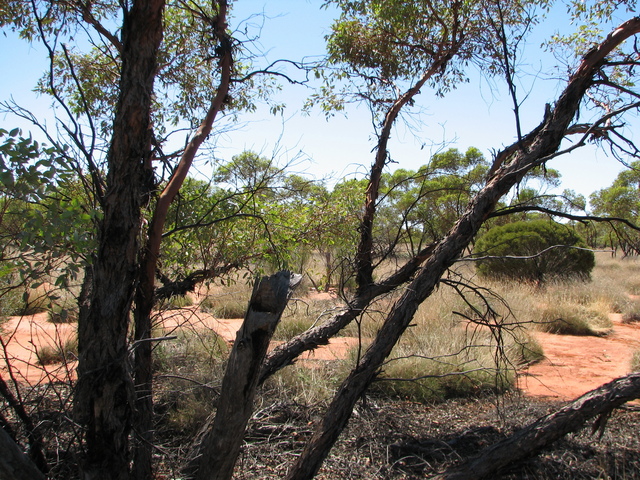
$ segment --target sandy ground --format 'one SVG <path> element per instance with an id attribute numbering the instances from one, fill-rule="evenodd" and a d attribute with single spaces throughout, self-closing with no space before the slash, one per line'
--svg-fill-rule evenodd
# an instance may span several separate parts
<path id="1" fill-rule="evenodd" d="M 526 395 L 563 400 L 575 398 L 605 383 L 629 373 L 631 360 L 635 350 L 640 349 L 640 324 L 624 324 L 621 320 L 621 314 L 611 314 L 613 325 L 613 331 L 605 337 L 586 337 L 568 336 L 536 332 L 536 337 L 544 349 L 545 359 L 523 371 L 519 379 L 519 386 Z"/>
<path id="2" fill-rule="evenodd" d="M 0 369 L 0 374 L 6 379 L 9 372 L 7 359 L 11 360 L 11 374 L 16 381 L 28 383 L 34 386 L 42 382 L 57 381 L 67 381 L 75 376 L 76 363 L 73 356 L 69 356 L 69 360 L 65 365 L 60 363 L 44 366 L 39 365 L 38 358 L 38 353 L 43 347 L 50 346 L 63 345 L 65 340 L 73 337 L 76 332 L 76 324 L 55 324 L 47 321 L 48 316 L 47 312 L 34 315 L 18 317 L 10 317 L 9 321 L 3 324 L 0 330 L 4 352 Z"/>
<path id="3" fill-rule="evenodd" d="M 526 395 L 561 400 L 576 398 L 586 392 L 616 378 L 629 373 L 631 359 L 634 351 L 640 348 L 640 324 L 623 324 L 619 315 L 611 314 L 614 325 L 612 333 L 604 337 L 586 337 L 566 336 L 544 333 L 534 333 L 544 349 L 546 359 L 530 366 L 521 373 L 518 386 Z M 38 364 L 36 352 L 44 346 L 58 344 L 75 333 L 75 325 L 61 324 L 56 325 L 46 321 L 46 313 L 32 316 L 13 317 L 3 326 L 2 341 L 7 358 L 11 359 L 13 374 L 17 380 L 35 385 L 41 382 L 74 378 L 75 364 L 71 359 L 66 365 L 55 364 L 43 367 Z M 242 323 L 241 319 L 225 320 L 200 312 L 194 307 L 180 310 L 166 311 L 156 317 L 156 325 L 164 325 L 164 331 L 168 336 L 181 328 L 212 328 L 228 342 L 232 343 Z M 357 344 L 357 338 L 339 337 L 331 340 L 330 344 L 303 355 L 302 360 L 311 361 L 324 361 L 344 358 L 351 347 Z M 7 374 L 7 365 L 3 362 L 0 372 L 4 378 Z"/>

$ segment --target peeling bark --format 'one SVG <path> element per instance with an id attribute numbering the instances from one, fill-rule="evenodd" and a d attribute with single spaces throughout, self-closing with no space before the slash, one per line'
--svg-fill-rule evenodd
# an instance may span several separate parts
<path id="1" fill-rule="evenodd" d="M 78 381 L 74 407 L 77 421 L 85 426 L 86 453 L 82 461 L 82 476 L 86 479 L 129 479 L 129 441 L 134 401 L 134 394 L 128 361 L 127 337 L 131 304 L 138 275 L 139 233 L 141 210 L 153 187 L 153 171 L 151 165 L 151 132 L 150 115 L 153 97 L 153 86 L 157 68 L 157 53 L 163 35 L 162 19 L 165 0 L 135 0 L 128 11 L 124 12 L 120 92 L 114 122 L 111 142 L 107 157 L 108 165 L 107 187 L 104 200 L 104 216 L 98 228 L 98 247 L 93 263 L 93 275 L 88 308 L 82 308 L 78 326 L 79 356 Z"/>

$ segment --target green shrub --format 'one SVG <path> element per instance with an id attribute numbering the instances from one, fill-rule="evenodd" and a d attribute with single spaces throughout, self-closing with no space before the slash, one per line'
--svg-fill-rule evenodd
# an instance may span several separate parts
<path id="1" fill-rule="evenodd" d="M 581 249 L 586 247 L 584 240 L 570 228 L 564 225 L 543 220 L 517 222 L 492 228 L 476 242 L 475 253 L 480 256 L 503 257 L 501 258 L 489 258 L 478 261 L 477 270 L 481 276 L 539 282 L 552 278 L 577 278 L 585 280 L 590 279 L 590 274 L 595 265 L 595 257 L 593 252 Z M 508 256 L 515 257 L 534 257 L 525 259 L 513 258 L 504 258 Z M 546 250 L 558 246 L 564 246 Z"/>

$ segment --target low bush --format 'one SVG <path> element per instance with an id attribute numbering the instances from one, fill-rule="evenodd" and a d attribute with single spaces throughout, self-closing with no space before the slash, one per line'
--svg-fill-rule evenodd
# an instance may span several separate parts
<path id="1" fill-rule="evenodd" d="M 609 332 L 613 324 L 606 315 L 599 311 L 579 304 L 563 303 L 558 303 L 542 307 L 539 323 L 537 324 L 539 329 L 546 332 L 564 335 L 591 336 L 600 336 Z"/>
<path id="2" fill-rule="evenodd" d="M 517 222 L 491 228 L 488 232 L 478 239 L 475 245 L 475 255 L 491 257 L 478 261 L 477 270 L 481 276 L 530 281 L 540 283 L 551 278 L 578 278 L 584 280 L 590 279 L 590 274 L 595 265 L 594 253 L 586 249 L 586 244 L 580 236 L 567 226 L 543 220 Z M 529 257 L 527 258 L 509 258 L 511 257 Z"/>
<path id="3" fill-rule="evenodd" d="M 44 366 L 63 362 L 64 361 L 71 361 L 76 359 L 78 354 L 78 344 L 77 337 L 73 336 L 56 345 L 44 345 L 37 350 L 36 355 L 39 364 Z"/>

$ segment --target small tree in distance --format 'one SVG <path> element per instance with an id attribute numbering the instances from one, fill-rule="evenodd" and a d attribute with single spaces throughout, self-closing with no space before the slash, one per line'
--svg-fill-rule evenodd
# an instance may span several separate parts
<path id="1" fill-rule="evenodd" d="M 481 276 L 502 278 L 541 283 L 550 278 L 568 279 L 573 278 L 588 280 L 595 265 L 594 253 L 588 249 L 584 240 L 568 226 L 545 220 L 533 220 L 517 222 L 491 228 L 488 232 L 478 239 L 475 246 L 475 253 L 485 256 L 477 263 L 477 271 Z"/>

